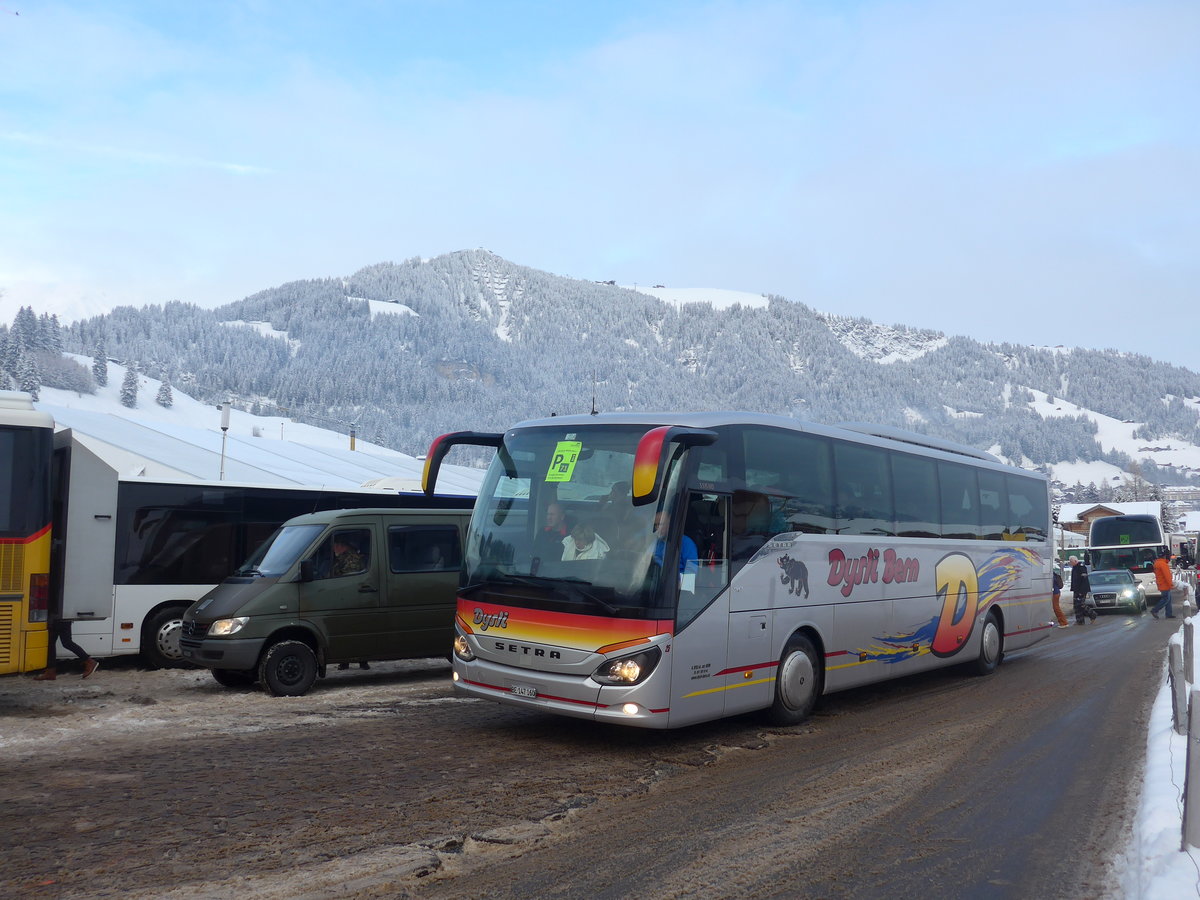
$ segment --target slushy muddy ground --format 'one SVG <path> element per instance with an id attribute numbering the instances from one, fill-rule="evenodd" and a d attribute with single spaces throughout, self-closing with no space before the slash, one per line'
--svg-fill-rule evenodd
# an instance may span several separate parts
<path id="1" fill-rule="evenodd" d="M 1105 619 L 1092 628 L 1064 629 L 1030 651 L 1011 655 L 995 676 L 977 679 L 949 669 L 826 697 L 808 724 L 779 730 L 750 715 L 671 732 L 644 731 L 556 717 L 453 695 L 445 660 L 377 663 L 369 670 L 333 671 L 303 698 L 221 688 L 204 669 L 141 671 L 133 660 L 109 660 L 87 681 L 68 670 L 52 683 L 14 676 L 0 679 L 0 764 L 5 774 L 5 866 L 0 873 L 0 895 L 28 898 L 563 897 L 766 897 L 951 896 L 1102 898 L 1117 896 L 1114 863 L 1128 836 L 1144 742 L 1145 715 L 1161 669 L 1162 642 L 1143 620 Z"/>

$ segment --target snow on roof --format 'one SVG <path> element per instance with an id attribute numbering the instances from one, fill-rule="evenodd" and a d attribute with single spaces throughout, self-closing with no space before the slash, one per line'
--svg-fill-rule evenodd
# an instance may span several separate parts
<path id="1" fill-rule="evenodd" d="M 152 400 L 162 383 L 146 376 L 139 376 L 139 398 L 134 409 L 120 403 L 120 388 L 125 368 L 110 362 L 108 384 L 89 394 L 43 387 L 35 408 L 53 416 L 57 428 L 70 428 L 75 438 L 116 470 L 121 478 L 216 481 L 222 478 L 222 436 L 219 411 L 173 388 L 173 405 L 165 408 Z M 356 450 L 350 450 L 348 435 L 278 417 L 256 416 L 234 408 L 224 443 L 224 481 L 242 484 L 285 485 L 353 489 L 373 481 L 385 489 L 418 490 L 425 464 L 421 459 L 362 440 L 356 440 Z M 476 495 L 483 480 L 484 470 L 443 464 L 438 477 L 438 493 Z"/>

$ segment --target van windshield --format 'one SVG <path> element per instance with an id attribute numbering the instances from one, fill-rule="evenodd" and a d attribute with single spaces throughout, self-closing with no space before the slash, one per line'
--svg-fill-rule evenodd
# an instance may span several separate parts
<path id="1" fill-rule="evenodd" d="M 326 529 L 323 524 L 282 526 L 256 550 L 235 574 L 241 576 L 279 577 L 289 569 L 312 543 Z"/>

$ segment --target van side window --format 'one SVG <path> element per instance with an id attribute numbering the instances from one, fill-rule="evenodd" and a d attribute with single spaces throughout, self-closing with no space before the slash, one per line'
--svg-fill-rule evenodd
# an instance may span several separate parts
<path id="1" fill-rule="evenodd" d="M 394 525 L 388 527 L 388 554 L 390 571 L 394 573 L 415 572 L 458 571 L 461 563 L 461 552 L 458 527 L 451 525 L 428 525 L 406 526 Z"/>
<path id="2" fill-rule="evenodd" d="M 318 578 L 330 578 L 359 574 L 369 569 L 371 549 L 370 530 L 363 528 L 338 530 L 322 543 L 314 555 L 314 559 Z"/>

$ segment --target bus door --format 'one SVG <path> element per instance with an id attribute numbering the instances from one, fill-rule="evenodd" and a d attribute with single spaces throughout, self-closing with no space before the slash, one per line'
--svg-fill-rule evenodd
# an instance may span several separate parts
<path id="1" fill-rule="evenodd" d="M 764 659 L 769 651 L 769 636 L 765 610 L 750 612 L 730 609 L 729 496 L 720 494 L 691 492 L 687 497 L 678 561 L 668 561 L 666 568 L 678 571 L 676 629 L 672 650 L 673 692 L 671 720 L 673 725 L 762 706 L 751 682 L 762 674 L 758 671 L 748 680 L 742 670 L 750 661 Z"/>

